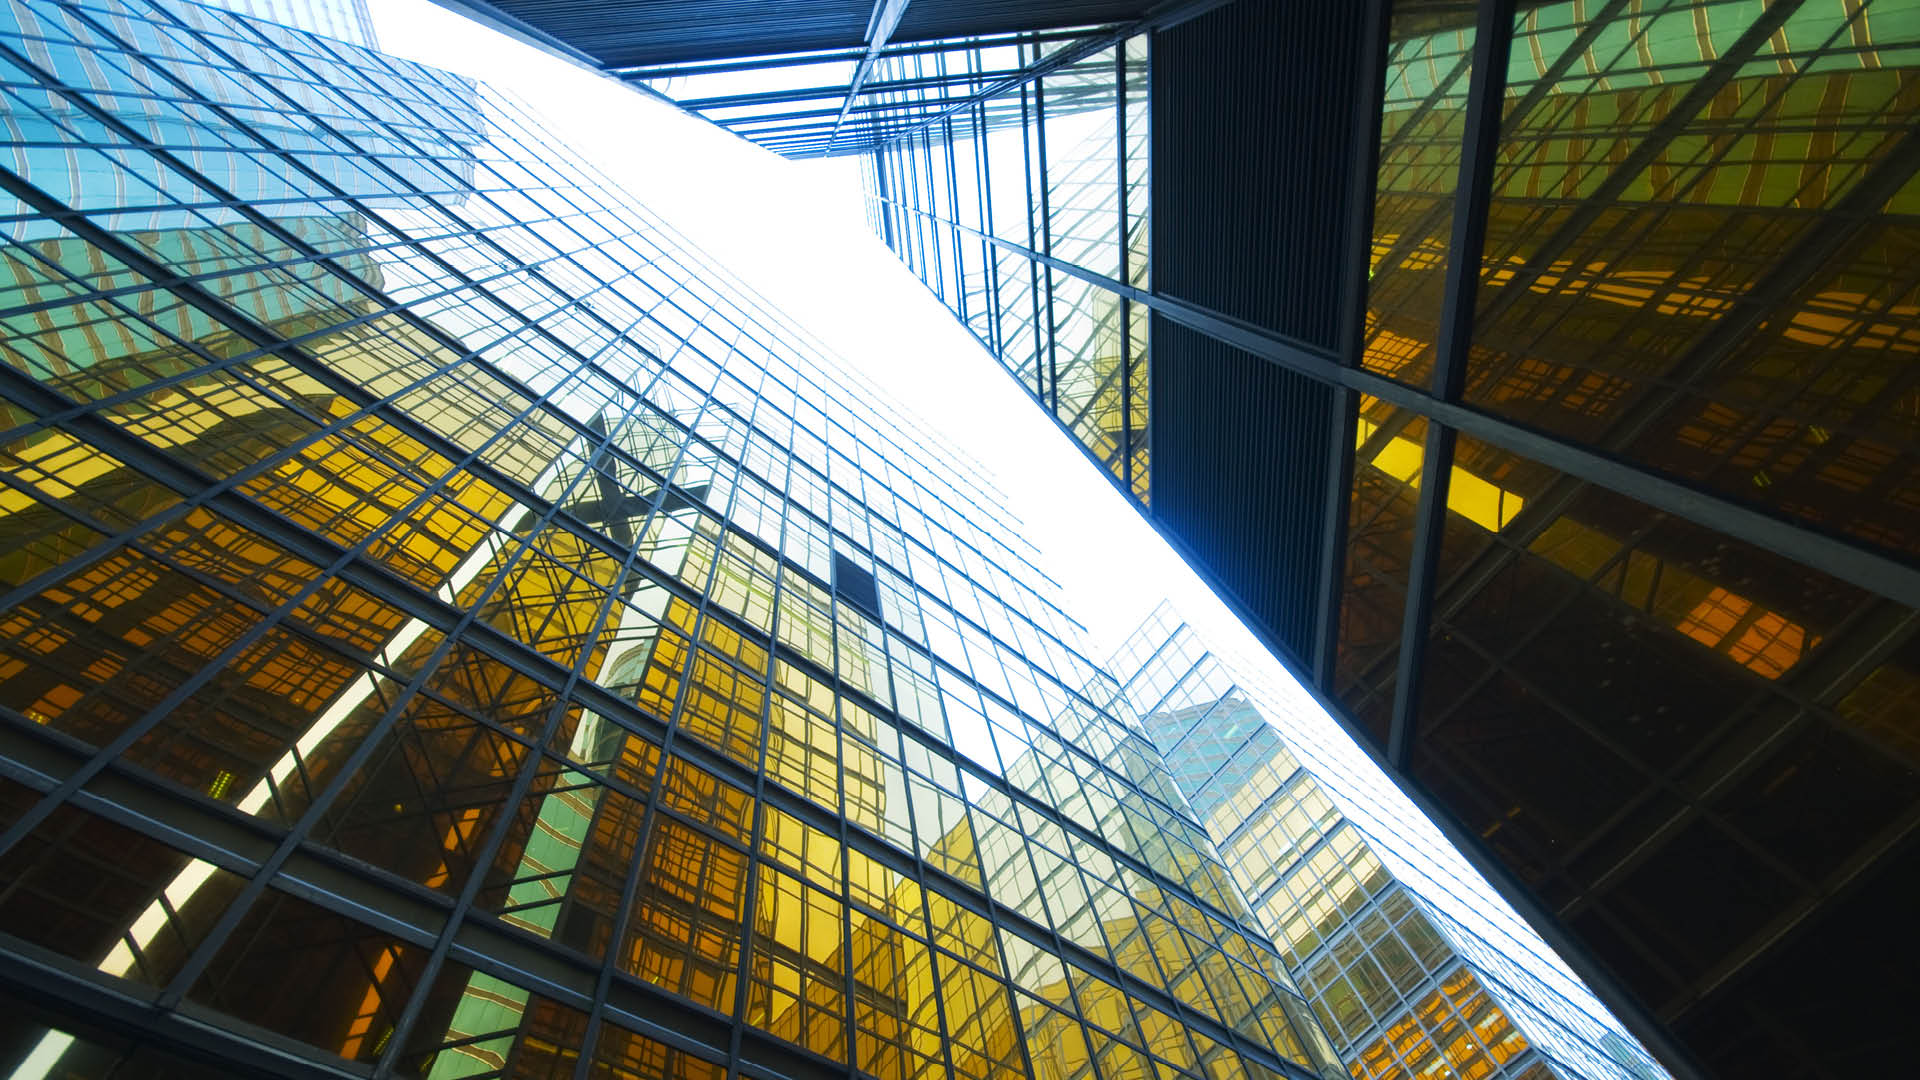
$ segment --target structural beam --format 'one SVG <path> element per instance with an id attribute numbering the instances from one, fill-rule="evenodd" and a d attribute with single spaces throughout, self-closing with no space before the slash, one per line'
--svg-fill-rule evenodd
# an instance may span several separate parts
<path id="1" fill-rule="evenodd" d="M 845 122 L 846 118 L 897 25 L 908 4 L 908 0 L 875 0 L 875 7 L 868 26 L 866 52 L 856 67 L 839 114 L 828 137 L 829 150 Z"/>
<path id="2" fill-rule="evenodd" d="M 1911 606 L 1920 607 L 1920 567 L 1851 539 L 1781 520 L 1770 513 L 1665 477 L 1596 450 L 1569 442 L 1468 405 L 1444 400 L 1431 391 L 1341 363 L 1334 353 L 1231 317 L 1202 306 L 1131 285 L 961 224 L 953 226 L 1000 247 L 1149 307 L 1166 318 L 1245 351 L 1328 384 L 1365 394 L 1556 470 L 1790 558 L 1830 576 Z M 919 207 L 907 206 L 913 213 L 932 217 Z"/>

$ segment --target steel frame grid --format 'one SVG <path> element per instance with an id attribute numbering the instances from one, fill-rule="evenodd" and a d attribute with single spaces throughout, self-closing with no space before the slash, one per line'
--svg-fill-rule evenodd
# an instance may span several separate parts
<path id="1" fill-rule="evenodd" d="M 538 662 L 539 658 L 526 656 L 527 648 L 506 638 L 502 638 L 494 644 L 498 651 L 503 652 L 510 658 L 518 662 L 511 666 L 524 666 L 531 664 L 529 671 L 539 677 L 539 681 L 551 689 L 578 685 L 577 666 L 561 671 L 547 672 L 543 670 L 543 665 Z M 458 907 L 456 907 L 456 918 L 446 921 L 441 932 L 432 938 L 434 954 L 440 964 L 450 955 L 463 955 L 449 943 L 453 940 L 449 936 L 453 931 L 453 927 L 460 922 L 458 915 Z M 541 513 L 544 520 L 560 522 L 571 513 L 562 510 L 563 500 L 549 500 L 537 498 L 529 491 L 523 490 L 522 494 L 527 496 L 525 504 L 536 507 L 545 506 Z M 456 614 L 451 627 L 457 627 L 464 624 L 471 629 L 466 636 L 468 640 L 484 640 L 489 636 L 489 632 L 471 621 L 472 612 L 468 611 L 464 615 Z M 284 865 L 292 856 L 297 839 L 297 834 L 289 834 L 276 848 L 273 857 L 274 865 Z M 364 583 L 371 586 L 377 594 L 386 592 L 399 584 L 395 582 L 381 582 L 376 578 L 370 578 Z M 265 535 L 274 535 L 283 529 L 269 519 L 262 518 L 256 523 Z M 655 494 L 653 504 L 657 512 L 671 492 L 671 488 L 663 484 Z M 198 956 L 207 957 L 218 947 L 215 939 L 220 935 L 216 935 L 202 942 Z M 559 389 L 562 384 L 557 384 L 544 395 L 529 398 L 533 402 L 523 411 L 523 415 L 530 413 L 533 409 L 538 407 L 538 403 Z M 682 428 L 690 433 L 679 445 L 679 452 L 683 460 L 690 449 L 694 444 L 693 440 L 696 436 L 691 435 L 691 428 Z M 1226 1044 L 1246 1050 L 1245 1044 L 1231 1032 L 1218 1032 L 1214 1034 L 1224 1034 Z M 1160 1003 L 1167 1006 L 1170 1015 L 1185 1015 L 1184 1010 L 1177 1004 L 1168 999 Z M 270 334 L 266 351 L 271 352 L 286 348 L 284 342 L 273 338 Z M 302 828 L 310 829 L 319 811 L 317 806 L 302 822 Z M 169 992 L 177 998 L 179 987 L 189 980 L 187 975 L 176 977 L 174 990 Z M 588 472 L 584 471 L 575 476 L 569 483 L 576 485 L 587 483 Z M 602 438 L 594 441 L 599 448 L 598 453 L 605 453 L 611 445 Z M 520 773 L 520 785 L 523 789 L 534 773 L 530 771 Z M 1171 885 L 1175 895 L 1184 892 L 1184 887 L 1177 883 L 1162 881 L 1162 885 Z M 267 875 L 256 869 L 253 877 L 256 882 L 265 882 Z M 469 350 L 462 350 L 456 355 L 461 358 L 453 363 L 458 363 L 470 358 Z M 470 906 L 472 898 L 470 891 L 461 897 L 459 903 Z M 633 554 L 629 551 L 622 566 L 629 567 L 633 566 Z M 527 545 L 523 544 L 517 547 L 514 558 L 518 558 L 526 551 Z M 408 590 L 402 587 L 394 592 L 394 596 L 408 596 Z M 419 685 L 419 680 L 424 679 L 431 667 L 416 676 L 415 685 Z M 489 588 L 497 588 L 505 577 L 496 577 Z M 1045 935 L 1052 936 L 1055 946 L 1059 944 L 1059 938 L 1050 930 L 1046 930 Z M 1100 964 L 1082 964 L 1090 970 L 1103 970 Z M 383 1069 L 391 1064 L 391 1054 L 397 1052 L 390 1050 L 386 1062 L 382 1064 Z M 442 650 L 446 647 L 456 637 L 449 637 L 442 641 Z M 445 619 L 435 620 L 440 623 L 442 629 L 450 628 Z M 1062 819 L 1062 824 L 1072 829 L 1073 825 L 1070 819 Z M 588 424 L 585 436 L 597 434 L 592 430 L 592 426 Z M 379 314 L 391 314 L 394 309 L 389 303 L 388 311 L 367 317 L 375 317 Z M 494 841 L 488 846 L 498 848 L 498 833 L 496 833 Z M 551 727 L 553 718 L 559 715 L 557 711 L 550 715 L 548 727 Z M 585 694 L 591 691 L 591 687 L 583 686 L 578 688 Z M 402 705 L 396 705 L 389 715 L 389 721 L 392 716 Z M 582 539 L 592 540 L 590 528 Z M 525 270 L 526 265 L 516 258 L 515 263 Z M 841 827 L 842 835 L 846 834 L 847 826 L 843 821 Z M 185 486 L 192 487 L 196 486 L 193 481 L 184 481 Z M 528 771 L 537 768 L 535 764 L 530 763 L 527 767 Z M 463 960 L 476 960 L 480 957 L 463 957 Z M 968 897 L 963 888 L 959 895 L 964 898 Z M 403 1044 L 404 1039 L 392 1044 L 397 1047 Z M 601 621 L 604 621 L 605 606 L 603 603 Z M 444 477 L 442 483 L 435 488 L 436 491 L 444 487 Z M 933 875 L 923 875 L 924 879 L 933 880 Z M 197 962 L 199 966 L 204 966 L 205 960 L 201 959 Z M 423 431 L 422 435 L 431 438 L 431 433 Z M 606 708 L 607 702 L 597 703 L 602 708 Z M 291 535 L 286 538 L 292 541 L 299 538 Z M 296 550 L 300 549 L 300 544 L 291 544 Z M 171 278 L 163 277 L 161 280 L 172 282 Z M 605 553 L 618 555 L 618 550 Z M 1000 923 L 1004 926 L 1008 920 L 1002 919 Z M 202 483 L 198 490 L 206 490 Z M 1232 925 L 1230 918 L 1224 925 Z M 764 791 L 764 782 L 759 785 Z M 1140 864 L 1142 869 L 1146 869 L 1144 864 Z M 339 910 L 337 903 L 333 909 Z M 615 337 L 620 336 L 616 329 Z M 472 457 L 481 451 L 475 451 Z M 671 726 L 668 731 L 671 738 Z M 951 749 L 945 752 L 951 755 Z M 129 453 L 129 457 L 137 456 Z M 503 659 L 496 655 L 495 659 Z M 527 982 L 522 978 L 519 982 Z M 527 320 L 522 316 L 523 323 Z M 555 706 L 556 711 L 561 706 Z M 1128 980 L 1120 979 L 1123 983 Z M 256 890 L 255 895 L 260 895 Z M 748 954 L 743 952 L 743 957 Z M 1051 808 L 1047 808 L 1051 814 Z"/>
<path id="2" fill-rule="evenodd" d="M 1132 418 L 1132 367 L 1131 300 L 1124 290 L 1119 304 L 1098 321 L 1112 322 L 1124 362 L 1085 390 L 1086 400 L 1071 416 L 1061 416 L 1058 390 L 1062 377 L 1058 324 L 1060 305 L 1053 300 L 1056 271 L 1106 288 L 1113 279 L 1084 272 L 1050 254 L 1055 218 L 1043 190 L 1035 207 L 1033 192 L 1053 185 L 1052 171 L 1042 160 L 1047 109 L 1042 86 L 1022 86 L 1014 88 L 1020 100 L 1021 168 L 1030 203 L 1025 221 L 1029 245 L 1006 242 L 993 233 L 993 171 L 986 161 L 989 151 L 979 139 L 987 126 L 979 104 L 971 109 L 975 150 L 971 162 L 978 198 L 970 208 L 957 207 L 958 186 L 949 182 L 944 214 L 925 210 L 925 200 L 902 200 L 887 193 L 902 186 L 888 183 L 875 197 L 898 213 L 882 214 L 889 225 L 901 214 L 914 223 L 915 235 L 951 236 L 947 247 L 990 241 L 1019 256 L 1032 282 L 1022 283 L 1014 302 L 1028 307 L 1027 325 L 1034 329 L 1036 355 L 1030 383 L 1021 372 L 1008 368 L 1022 387 L 1084 451 L 1132 497 L 1135 449 L 1144 442 Z M 970 296 L 960 286 L 949 292 L 944 279 L 950 267 L 944 257 L 906 256 L 906 261 L 975 335 L 998 357 L 1007 343 L 1003 323 L 1007 298 L 1000 260 L 983 252 L 983 274 L 993 282 L 986 297 L 990 332 L 983 338 L 970 322 Z M 915 176 L 937 172 L 939 157 L 945 157 L 948 177 L 958 175 L 951 138 L 937 139 L 923 136 L 895 141 L 870 157 L 877 172 L 901 169 Z M 1121 392 L 1119 447 L 1111 461 L 1092 454 L 1077 431 L 1100 407 L 1101 394 Z M 1118 202 L 1117 265 L 1124 271 L 1133 261 L 1126 226 L 1128 209 L 1124 190 Z M 1127 146 L 1124 86 L 1116 86 L 1115 147 L 1121 151 Z M 1127 63 L 1122 45 L 1115 45 L 1114 80 L 1125 80 Z M 1082 359 L 1077 355 L 1065 368 L 1078 371 Z M 969 212 L 980 220 L 970 225 L 962 220 Z M 1092 211 L 1080 211 L 1083 222 L 1092 222 Z M 968 52 L 968 63 L 978 62 L 977 53 Z"/>
<path id="3" fill-rule="evenodd" d="M 986 242 L 1146 306 L 1174 321 L 1327 384 L 1345 423 L 1350 425 L 1356 396 L 1373 396 L 1427 420 L 1432 437 L 1424 454 L 1420 520 L 1426 526 L 1414 545 L 1417 573 L 1394 657 L 1418 677 L 1432 590 L 1442 504 L 1436 492 L 1450 474 L 1452 440 L 1457 432 L 1565 473 L 1565 485 L 1591 484 L 1794 560 L 1812 569 L 1908 607 L 1920 605 L 1920 567 L 1829 527 L 1793 520 L 1696 483 L 1672 478 L 1625 458 L 1616 445 L 1587 444 L 1549 433 L 1462 401 L 1458 366 L 1439 388 L 1401 384 L 1359 367 L 1357 338 L 1333 353 L 1234 321 L 1221 313 L 1096 275 L 1069 264 L 1044 261 L 1045 252 L 1011 243 L 987 230 L 969 230 Z M 1783 300 L 1807 270 L 1825 263 L 1916 170 L 1914 137 L 1910 136 L 1878 161 L 1878 167 L 1831 213 L 1838 227 L 1811 235 L 1781 265 L 1785 270 L 1764 282 L 1755 300 L 1682 363 L 1686 369 L 1704 367 L 1758 325 L 1777 300 Z M 1327 479 L 1328 516 L 1314 657 L 1281 653 L 1290 666 L 1314 672 L 1321 687 L 1330 686 L 1333 639 L 1338 627 L 1342 537 L 1354 449 L 1352 427 L 1334 433 L 1337 456 Z M 1740 61 L 1757 53 L 1800 5 L 1773 6 L 1717 59 L 1712 76 L 1693 87 L 1663 127 L 1636 149 L 1633 161 L 1644 163 L 1729 76 Z M 1507 103 L 1510 114 L 1523 114 L 1543 97 L 1626 3 L 1610 0 L 1575 35 L 1526 93 Z M 1635 1032 L 1684 1075 L 1693 1068 L 1661 1030 L 1584 958 L 1580 968 L 1631 1023 Z M 1389 765 L 1404 764 L 1416 691 L 1411 680 L 1398 679 L 1395 746 Z M 1352 247 L 1363 270 L 1374 169 L 1357 171 L 1356 190 L 1369 197 L 1356 200 Z M 1462 217 L 1484 219 L 1492 193 L 1484 169 L 1479 183 L 1463 182 L 1456 198 L 1456 234 Z M 1355 124 L 1357 136 L 1354 156 L 1371 164 L 1379 123 L 1378 109 Z M 1473 110 L 1481 133 L 1469 141 L 1482 144 L 1501 126 L 1487 111 L 1498 96 L 1479 92 Z M 1471 309 L 1455 298 L 1444 309 L 1460 342 L 1471 338 Z M 1503 891 L 1518 898 L 1522 892 L 1494 861 L 1468 841 L 1479 865 L 1504 883 Z M 1581 955 L 1536 905 L 1529 918 L 1570 955 Z M 1349 325 L 1357 325 L 1358 297 L 1365 294 L 1364 271 L 1349 284 Z M 1538 276 L 1566 241 L 1557 239 L 1522 272 Z M 1876 639 L 1875 655 L 1885 655 L 1903 639 L 1898 634 Z M 1612 169 L 1607 190 L 1617 192 L 1634 170 Z M 1490 7 L 1480 3 L 1476 15 L 1487 26 Z M 1575 235 L 1578 223 L 1567 223 L 1558 236 Z M 901 205 L 908 214 L 927 214 L 925 207 Z M 1584 203 L 1589 218 L 1605 200 Z M 1390 769 L 1403 784 L 1413 784 L 1402 772 Z M 1505 39 L 1505 23 L 1490 15 Z M 1384 25 L 1374 31 L 1384 48 Z M 1328 705 L 1346 723 L 1343 709 Z M 1184 546 L 1160 530 L 1184 554 Z"/>
<path id="4" fill-rule="evenodd" d="M 1267 718 L 1258 690 L 1241 684 L 1230 667 L 1211 652 L 1190 625 L 1164 602 L 1116 652 L 1109 665 L 1127 665 L 1121 672 L 1127 685 L 1157 674 L 1165 689 L 1148 689 L 1146 697 L 1134 699 L 1135 713 L 1146 723 L 1146 718 L 1167 708 L 1168 700 L 1188 686 L 1188 680 L 1208 666 L 1230 685 L 1194 721 L 1182 720 L 1189 734 L 1181 737 L 1182 744 L 1236 694 L 1266 721 L 1277 735 L 1271 743 L 1292 758 L 1294 764 L 1230 831 L 1215 838 L 1223 852 L 1252 826 L 1263 821 L 1303 781 L 1314 786 L 1332 805 L 1332 825 L 1315 824 L 1319 834 L 1308 843 L 1289 846 L 1284 862 L 1275 860 L 1268 871 L 1272 876 L 1262 892 L 1242 881 L 1251 908 L 1262 911 L 1273 896 L 1282 893 L 1287 875 L 1330 847 L 1342 824 L 1360 834 L 1362 848 L 1386 848 L 1392 845 L 1369 832 L 1330 791 L 1341 786 L 1310 767 L 1283 724 Z M 1430 901 L 1416 889 L 1386 871 L 1393 884 L 1425 916 L 1446 945 L 1450 958 L 1423 975 L 1414 989 L 1395 989 L 1409 1017 L 1415 1001 L 1440 986 L 1447 969 L 1469 969 L 1483 986 L 1495 986 L 1519 996 L 1506 982 L 1468 958 L 1450 933 L 1439 926 L 1453 922 L 1436 918 Z M 1552 1060 L 1531 1044 L 1519 1054 L 1500 1062 L 1494 1075 L 1539 1080 L 1528 1070 L 1538 1062 Z M 1337 1046 L 1349 1053 L 1370 1041 L 1383 1046 L 1398 1014 L 1389 1014 L 1350 1038 L 1343 1036 Z M 1322 939 L 1300 956 L 1300 964 L 1288 966 L 1290 976 L 1302 986 L 1312 958 L 1333 956 L 1335 931 L 1321 931 Z M 1376 893 L 1358 913 L 1335 912 L 1322 922 L 1352 926 L 1381 909 L 1381 895 Z M 1192 801 L 1230 766 L 1224 762 L 1184 793 Z M 1198 749 L 1164 748 L 1171 764 Z M 1151 652 L 1136 659 L 1129 654 L 1143 641 L 1154 642 Z M 1497 994 L 1492 994 L 1496 1009 L 1506 1012 Z M 1214 694 L 1209 688 L 1201 700 Z M 1484 948 L 1497 948 L 1483 941 Z M 1525 1029 L 1508 1019 L 1516 1029 Z"/>

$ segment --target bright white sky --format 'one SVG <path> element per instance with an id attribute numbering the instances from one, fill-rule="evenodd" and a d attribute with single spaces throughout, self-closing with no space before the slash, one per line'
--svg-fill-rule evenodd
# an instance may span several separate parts
<path id="1" fill-rule="evenodd" d="M 370 0 L 382 51 L 481 79 L 522 98 L 543 114 L 557 134 L 932 426 L 975 455 L 996 478 L 1041 555 L 1037 561 L 1065 588 L 1064 607 L 1089 627 L 1096 661 L 1104 661 L 1164 596 L 1217 647 L 1253 647 L 1251 636 L 1052 422 L 866 226 L 857 158 L 793 163 L 633 90 L 539 51 L 423 0 Z"/>

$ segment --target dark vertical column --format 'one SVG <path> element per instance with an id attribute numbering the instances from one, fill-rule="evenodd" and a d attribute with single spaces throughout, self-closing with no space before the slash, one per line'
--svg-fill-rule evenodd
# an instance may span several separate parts
<path id="1" fill-rule="evenodd" d="M 1455 198 L 1456 210 L 1449 247 L 1441 320 L 1434 361 L 1433 390 L 1442 400 L 1458 401 L 1464 381 L 1495 162 L 1506 82 L 1515 0 L 1482 0 L 1479 6 L 1469 89 L 1463 152 Z M 1390 762 L 1405 768 L 1418 706 L 1436 573 L 1456 434 L 1453 428 L 1430 421 L 1427 429 L 1391 720 L 1386 751 Z"/>
<path id="2" fill-rule="evenodd" d="M 1348 343 L 1351 276 L 1365 273 L 1351 239 L 1355 192 L 1355 100 L 1375 83 L 1370 4 L 1235 3 L 1153 35 L 1151 241 L 1155 294 L 1200 306 L 1332 354 Z M 1153 513 L 1257 629 L 1304 671 L 1315 661 L 1326 558 L 1329 472 L 1338 402 L 1328 386 L 1156 316 L 1150 324 L 1152 363 L 1149 388 L 1154 456 Z"/>

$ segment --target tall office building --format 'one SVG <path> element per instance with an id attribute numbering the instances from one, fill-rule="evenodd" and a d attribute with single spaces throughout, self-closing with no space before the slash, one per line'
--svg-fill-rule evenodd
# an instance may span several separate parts
<path id="1" fill-rule="evenodd" d="M 1653 1080 L 1664 1075 L 1630 1036 L 1423 818 L 1410 808 L 1303 693 L 1289 694 L 1231 667 L 1164 603 L 1134 633 L 1110 661 L 1141 721 L 1302 991 L 1312 1002 L 1356 1080 L 1388 1080 L 1451 1075 L 1519 1080 Z"/>
<path id="2" fill-rule="evenodd" d="M 0 304 L 0 998 L 6 1005 L 0 1065 L 16 1077 L 191 1076 L 1102 1078 L 1336 1078 L 1343 1070 L 1111 679 L 1090 662 L 984 477 L 929 435 L 492 90 L 340 40 L 172 0 L 12 0 L 0 9 L 4 293 Z"/>
<path id="3" fill-rule="evenodd" d="M 1887 1070 L 1920 997 L 1920 936 L 1907 926 L 1920 881 L 1920 419 L 1914 381 L 1920 329 L 1920 8 L 1911 0 L 1219 0 L 998 4 L 959 0 L 765 7 L 638 2 L 591 21 L 534 0 L 444 0 L 623 79 L 666 92 L 719 124 L 786 154 L 866 154 L 879 231 L 1316 690 L 1676 1074 L 1842 1077 Z"/>

